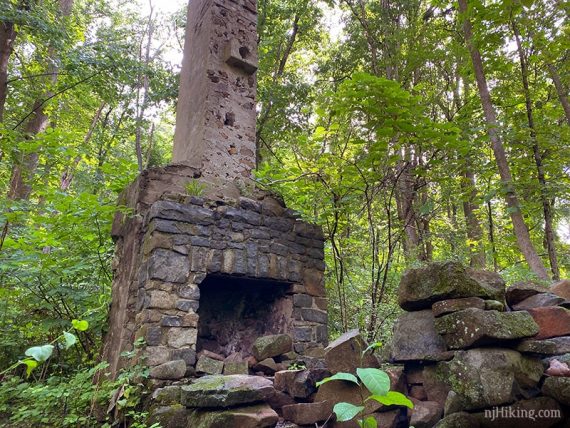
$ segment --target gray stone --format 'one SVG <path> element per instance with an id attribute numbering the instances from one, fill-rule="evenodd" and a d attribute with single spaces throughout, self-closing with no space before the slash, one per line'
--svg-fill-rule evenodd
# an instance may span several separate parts
<path id="1" fill-rule="evenodd" d="M 177 428 L 187 427 L 192 428 L 261 428 L 274 427 L 279 419 L 278 414 L 266 404 L 260 404 L 256 405 L 226 409 L 212 410 L 195 410 L 189 413 L 187 425 L 181 425 Z"/>
<path id="2" fill-rule="evenodd" d="M 485 305 L 484 309 L 487 310 L 495 310 L 499 312 L 505 312 L 506 309 L 505 304 L 496 300 L 485 300 Z"/>
<path id="3" fill-rule="evenodd" d="M 257 361 L 261 361 L 267 358 L 272 358 L 291 351 L 293 343 L 291 337 L 285 334 L 280 334 L 278 335 L 270 335 L 257 338 L 253 346 L 252 352 Z"/>
<path id="4" fill-rule="evenodd" d="M 510 312 L 504 313 L 496 311 L 488 311 L 472 308 L 446 315 L 435 320 L 435 329 L 443 338 L 448 348 L 453 349 L 461 349 L 477 345 L 492 344 L 535 336 L 539 331 L 538 326 L 527 312 Z"/>
<path id="5" fill-rule="evenodd" d="M 214 213 L 210 210 L 199 206 L 183 204 L 171 201 L 158 201 L 153 204 L 149 212 L 149 219 L 159 218 L 161 219 L 172 220 L 189 223 L 204 225 L 210 225 L 214 223 Z"/>
<path id="6" fill-rule="evenodd" d="M 525 353 L 544 355 L 560 355 L 570 353 L 570 336 L 566 336 L 564 337 L 560 337 L 541 340 L 530 339 L 526 339 L 519 342 L 515 349 L 520 352 Z"/>
<path id="7" fill-rule="evenodd" d="M 547 377 L 543 384 L 542 391 L 545 395 L 553 398 L 560 403 L 566 406 L 570 406 L 570 377 Z"/>
<path id="8" fill-rule="evenodd" d="M 274 359 L 270 358 L 267 358 L 253 366 L 253 372 L 261 372 L 267 375 L 271 376 L 276 372 L 283 369 L 282 365 L 276 363 Z"/>
<path id="9" fill-rule="evenodd" d="M 471 297 L 478 297 L 500 301 L 504 299 L 505 284 L 501 277 L 495 273 L 467 268 L 456 262 L 436 262 L 421 268 L 411 269 L 405 272 L 400 283 L 398 300 L 401 307 L 405 310 L 417 310 L 431 308 L 432 304 L 441 300 Z"/>
<path id="10" fill-rule="evenodd" d="M 192 346 L 196 344 L 197 336 L 197 330 L 194 328 L 186 328 L 182 327 L 180 328 L 175 327 L 168 329 L 168 345 L 174 348 L 183 348 L 188 346 Z"/>
<path id="11" fill-rule="evenodd" d="M 168 327 L 178 327 L 182 326 L 182 320 L 180 317 L 176 316 L 164 316 L 161 321 L 161 326 Z"/>
<path id="12" fill-rule="evenodd" d="M 432 305 L 432 311 L 435 317 L 436 317 L 466 309 L 471 308 L 485 309 L 485 302 L 483 299 L 476 297 L 471 297 L 467 298 L 455 299 L 444 300 L 436 302 Z"/>
<path id="13" fill-rule="evenodd" d="M 191 312 L 191 311 L 195 312 L 198 310 L 199 306 L 199 301 L 193 300 L 178 300 L 176 303 L 176 309 L 186 312 Z"/>
<path id="14" fill-rule="evenodd" d="M 198 359 L 196 366 L 196 371 L 198 374 L 221 375 L 223 371 L 224 367 L 224 362 L 202 355 Z"/>
<path id="15" fill-rule="evenodd" d="M 308 342 L 312 340 L 313 332 L 313 328 L 311 327 L 295 327 L 294 330 L 294 339 L 297 341 Z"/>
<path id="16" fill-rule="evenodd" d="M 480 424 L 476 416 L 469 413 L 464 412 L 460 412 L 446 416 L 437 423 L 434 428 L 481 428 Z"/>
<path id="17" fill-rule="evenodd" d="M 157 379 L 172 380 L 176 380 L 181 378 L 185 376 L 186 370 L 186 362 L 183 360 L 173 360 L 157 366 L 150 368 L 150 377 Z"/>
<path id="18" fill-rule="evenodd" d="M 301 308 L 301 315 L 303 320 L 322 324 L 326 324 L 328 319 L 326 311 L 322 311 L 314 309 Z"/>
<path id="19" fill-rule="evenodd" d="M 356 329 L 343 334 L 337 339 L 330 343 L 325 349 L 325 357 L 326 365 L 332 373 L 345 372 L 355 373 L 357 368 L 362 367 L 376 368 L 380 366 L 375 356 L 368 352 L 362 357 L 362 354 L 368 346 L 360 334 Z"/>
<path id="20" fill-rule="evenodd" d="M 496 348 L 480 348 L 467 351 L 458 351 L 454 359 L 449 362 L 437 364 L 436 377 L 447 384 L 451 390 L 446 403 L 446 409 L 454 410 L 461 409 L 467 411 L 474 411 L 506 404 L 513 402 L 518 394 L 535 394 L 544 369 L 540 360 L 523 356 L 516 351 Z"/>
<path id="21" fill-rule="evenodd" d="M 274 382 L 275 389 L 288 393 L 291 397 L 305 399 L 312 395 L 317 390 L 316 383 L 328 376 L 330 376 L 330 372 L 325 369 L 306 369 L 304 370 L 283 370 L 275 373 Z"/>
<path id="22" fill-rule="evenodd" d="M 196 363 L 196 351 L 190 348 L 183 348 L 181 349 L 176 349 L 172 350 L 172 358 L 175 359 L 181 359 L 185 361 L 188 367 L 189 366 L 194 366 Z"/>
<path id="23" fill-rule="evenodd" d="M 200 296 L 200 290 L 198 285 L 192 284 L 188 284 L 190 285 L 180 286 L 178 289 L 178 294 L 182 299 L 199 300 Z"/>
<path id="24" fill-rule="evenodd" d="M 223 375 L 249 375 L 249 369 L 247 361 L 225 361 L 224 364 Z"/>
<path id="25" fill-rule="evenodd" d="M 180 395 L 181 391 L 180 386 L 176 385 L 172 385 L 161 388 L 156 389 L 152 394 L 152 403 L 155 404 L 165 405 L 180 404 Z"/>
<path id="26" fill-rule="evenodd" d="M 188 385 L 181 388 L 181 403 L 187 407 L 204 408 L 210 408 L 238 406 L 262 402 L 274 393 L 273 383 L 269 380 L 258 376 L 236 375 L 219 375 L 217 376 L 205 376 Z"/>
<path id="27" fill-rule="evenodd" d="M 417 360 L 434 361 L 439 361 L 449 359 L 454 355 L 448 352 L 444 341 L 440 335 L 436 333 L 435 324 L 435 317 L 430 309 L 420 311 L 405 313 L 399 317 L 395 324 L 392 342 L 392 349 L 391 358 L 395 361 L 413 361 Z"/>
<path id="28" fill-rule="evenodd" d="M 506 300 L 507 304 L 511 307 L 528 298 L 537 294 L 549 292 L 548 288 L 536 283 L 529 281 L 525 282 L 519 282 L 512 285 L 507 288 L 506 293 Z"/>
<path id="29" fill-rule="evenodd" d="M 411 411 L 410 425 L 416 428 L 432 428 L 441 418 L 443 414 L 443 409 L 439 403 L 430 401 L 414 401 L 414 407 Z"/>
<path id="30" fill-rule="evenodd" d="M 566 300 L 552 293 L 540 293 L 529 297 L 522 301 L 514 305 L 513 305 L 512 309 L 517 311 L 530 309 L 534 308 L 552 306 L 556 306 L 562 304 Z"/>
<path id="31" fill-rule="evenodd" d="M 186 281 L 188 277 L 190 268 L 189 258 L 176 252 L 163 249 L 156 249 L 151 254 L 149 262 L 149 274 L 151 279 L 158 279 L 166 282 L 177 283 L 182 283 Z"/>
<path id="32" fill-rule="evenodd" d="M 156 423 L 163 428 L 178 428 L 187 426 L 187 418 L 190 412 L 184 406 L 174 403 L 172 405 L 156 407 L 151 409 L 149 413 L 149 424 L 151 425 Z"/>

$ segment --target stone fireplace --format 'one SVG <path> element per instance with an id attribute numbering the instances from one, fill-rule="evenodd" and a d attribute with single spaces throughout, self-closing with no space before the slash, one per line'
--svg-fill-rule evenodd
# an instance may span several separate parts
<path id="1" fill-rule="evenodd" d="M 320 228 L 303 221 L 277 198 L 253 187 L 247 196 L 241 196 L 236 187 L 230 196 L 227 188 L 211 187 L 206 197 L 189 196 L 185 192 L 188 183 L 199 178 L 199 171 L 187 166 L 172 166 L 146 171 L 124 193 L 122 203 L 130 209 L 117 214 L 113 228 L 117 247 L 110 326 L 104 353 L 114 376 L 120 368 L 134 362 L 121 356 L 122 352 L 132 350 L 137 340 L 140 344 L 138 360 L 151 367 L 158 367 L 173 361 L 185 361 L 185 375 L 192 375 L 198 352 L 205 350 L 226 357 L 245 359 L 251 356 L 253 341 L 258 337 L 273 334 L 289 334 L 293 340 L 294 351 L 301 356 L 310 351 L 311 355 L 327 343 L 327 319 L 324 283 L 323 236 Z M 165 377 L 158 369 L 150 373 Z"/>

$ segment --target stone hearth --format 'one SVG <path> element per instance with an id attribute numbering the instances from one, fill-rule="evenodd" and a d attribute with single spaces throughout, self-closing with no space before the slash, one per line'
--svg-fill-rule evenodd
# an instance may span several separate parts
<path id="1" fill-rule="evenodd" d="M 231 355 L 245 359 L 251 355 L 251 346 L 257 337 L 283 333 L 292 336 L 294 351 L 302 355 L 308 350 L 327 345 L 327 320 L 324 284 L 323 237 L 320 228 L 303 221 L 274 196 L 255 188 L 241 192 L 229 183 L 223 189 L 206 184 L 205 197 L 189 196 L 185 190 L 189 183 L 200 178 L 199 171 L 190 167 L 172 165 L 162 168 L 146 171 L 125 191 L 121 203 L 129 209 L 117 214 L 112 230 L 117 247 L 109 334 L 105 342 L 104 357 L 110 363 L 111 375 L 115 376 L 120 368 L 137 361 L 152 367 L 183 360 L 186 365 L 186 375 L 193 374 L 197 351 L 205 350 L 227 357 Z M 121 353 L 132 350 L 137 339 L 142 344 L 134 361 L 121 357 Z"/>

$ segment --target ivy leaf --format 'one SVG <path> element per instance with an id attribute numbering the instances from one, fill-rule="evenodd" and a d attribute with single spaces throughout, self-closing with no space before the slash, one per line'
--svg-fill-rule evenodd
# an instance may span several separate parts
<path id="1" fill-rule="evenodd" d="M 386 395 L 373 395 L 367 398 L 366 402 L 371 399 L 388 406 L 391 405 L 405 406 L 411 409 L 414 407 L 413 403 L 404 395 L 398 392 L 393 391 L 389 391 Z"/>
<path id="2" fill-rule="evenodd" d="M 47 345 L 39 346 L 28 348 L 25 352 L 25 356 L 31 357 L 35 360 L 39 362 L 43 362 L 50 358 L 52 354 L 54 346 L 49 344 Z"/>
<path id="3" fill-rule="evenodd" d="M 64 347 L 65 349 L 69 349 L 72 346 L 77 342 L 77 337 L 71 333 L 67 332 L 65 332 L 63 333 L 64 339 L 65 340 Z"/>
<path id="4" fill-rule="evenodd" d="M 89 325 L 87 321 L 83 320 L 79 320 L 73 319 L 72 322 L 73 327 L 78 331 L 85 331 L 88 329 Z"/>
<path id="5" fill-rule="evenodd" d="M 390 381 L 389 377 L 386 373 L 381 370 L 373 368 L 358 368 L 357 371 L 358 376 L 369 391 L 374 395 L 378 395 L 382 396 L 387 394 L 390 388 Z"/>
<path id="6" fill-rule="evenodd" d="M 343 422 L 351 420 L 359 413 L 364 410 L 364 406 L 356 406 L 350 403 L 341 402 L 334 405 L 333 411 L 336 416 L 337 422 Z"/>
<path id="7" fill-rule="evenodd" d="M 316 383 L 316 387 L 322 386 L 321 385 L 330 381 L 337 380 L 348 381 L 357 384 L 359 383 L 357 377 L 349 373 L 340 372 L 330 377 L 328 377 Z"/>

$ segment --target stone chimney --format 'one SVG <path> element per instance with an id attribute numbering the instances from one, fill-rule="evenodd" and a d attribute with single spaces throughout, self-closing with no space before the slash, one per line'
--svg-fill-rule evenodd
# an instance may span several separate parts
<path id="1" fill-rule="evenodd" d="M 257 58 L 257 17 L 255 0 L 216 1 L 212 0 L 191 0 L 188 9 L 188 20 L 182 69 L 180 79 L 180 90 L 177 111 L 173 158 L 173 163 L 189 165 L 200 169 L 203 177 L 230 180 L 249 178 L 255 165 L 256 155 L 255 141 L 256 113 L 255 106 Z"/>

